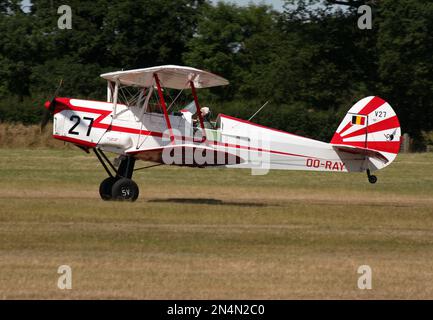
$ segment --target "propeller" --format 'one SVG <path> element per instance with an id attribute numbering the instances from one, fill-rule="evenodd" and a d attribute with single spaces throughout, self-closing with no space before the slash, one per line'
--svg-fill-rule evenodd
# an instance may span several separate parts
<path id="1" fill-rule="evenodd" d="M 61 79 L 59 85 L 56 90 L 51 101 L 47 101 L 45 104 L 45 109 L 41 121 L 41 131 L 43 131 L 50 119 L 50 118 L 54 113 L 56 105 L 56 97 L 60 89 L 63 84 L 63 79 Z"/>

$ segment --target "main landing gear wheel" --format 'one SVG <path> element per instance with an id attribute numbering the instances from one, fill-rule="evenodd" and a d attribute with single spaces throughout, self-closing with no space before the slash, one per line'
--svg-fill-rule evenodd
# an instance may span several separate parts
<path id="1" fill-rule="evenodd" d="M 377 181 L 377 177 L 375 175 L 371 175 L 370 172 L 370 171 L 368 168 L 367 171 L 368 180 L 371 184 L 375 184 Z"/>
<path id="2" fill-rule="evenodd" d="M 99 192 L 102 199 L 105 200 L 135 201 L 138 197 L 139 193 L 139 189 L 136 183 L 131 179 L 133 174 L 135 162 L 135 158 L 131 156 L 123 156 L 117 170 L 113 165 L 103 152 L 104 151 L 94 148 L 93 149 L 95 154 L 109 176 L 109 177 L 102 181 L 100 185 Z M 108 165 L 114 172 L 114 174 L 109 170 Z"/>
<path id="3" fill-rule="evenodd" d="M 101 199 L 107 201 L 112 199 L 112 188 L 114 184 L 118 179 L 117 179 L 114 177 L 108 177 L 102 181 L 99 188 L 99 192 Z"/>
<path id="4" fill-rule="evenodd" d="M 137 185 L 133 180 L 126 178 L 121 178 L 113 184 L 112 189 L 112 199 L 114 200 L 127 201 L 135 201 L 138 197 L 139 193 L 139 189 Z"/>

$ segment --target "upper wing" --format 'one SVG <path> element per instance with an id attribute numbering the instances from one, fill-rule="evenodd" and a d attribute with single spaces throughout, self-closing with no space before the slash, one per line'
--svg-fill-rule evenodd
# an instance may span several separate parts
<path id="1" fill-rule="evenodd" d="M 162 87 L 176 89 L 183 89 L 190 88 L 189 81 L 193 81 L 196 89 L 205 88 L 225 85 L 229 84 L 228 80 L 209 72 L 202 70 L 185 66 L 169 65 L 163 65 L 165 66 L 160 66 L 148 68 L 114 72 L 103 74 L 100 76 L 103 78 L 110 81 L 119 81 L 121 84 L 129 86 L 149 87 L 154 84 L 153 77 L 155 73 L 158 74 Z"/>

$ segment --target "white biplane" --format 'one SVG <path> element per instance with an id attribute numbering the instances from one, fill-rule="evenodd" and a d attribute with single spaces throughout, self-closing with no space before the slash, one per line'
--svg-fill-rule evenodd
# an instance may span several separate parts
<path id="1" fill-rule="evenodd" d="M 136 160 L 152 161 L 158 164 L 164 164 L 197 167 L 222 166 L 237 168 L 299 170 L 341 172 L 366 172 L 370 183 L 375 183 L 377 179 L 371 172 L 389 165 L 395 158 L 400 148 L 401 129 L 397 116 L 389 104 L 377 96 L 366 97 L 358 102 L 349 110 L 329 143 L 322 142 L 288 133 L 220 113 L 213 122 L 206 106 L 201 109 L 196 91 L 198 89 L 228 85 L 228 80 L 214 74 L 190 67 L 168 65 L 141 69 L 115 72 L 100 75 L 107 80 L 107 102 L 56 97 L 45 103 L 46 113 L 42 126 L 46 125 L 50 114 L 54 114 L 53 137 L 76 145 L 87 152 L 92 149 L 109 176 L 100 185 L 100 197 L 105 200 L 123 200 L 136 201 L 140 191 L 132 177 Z M 183 91 L 193 98 L 191 103 L 178 103 L 179 111 L 174 111 L 178 98 Z M 113 163 L 103 152 L 111 152 L 119 155 Z M 175 91 L 179 92 L 168 106 L 168 96 Z"/>

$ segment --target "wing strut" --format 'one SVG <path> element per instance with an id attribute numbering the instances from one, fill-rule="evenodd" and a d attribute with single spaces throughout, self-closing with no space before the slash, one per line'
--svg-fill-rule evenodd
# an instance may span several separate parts
<path id="1" fill-rule="evenodd" d="M 202 140 L 199 142 L 203 142 L 206 141 L 206 133 L 204 125 L 203 117 L 200 110 L 200 106 L 198 100 L 195 87 L 193 82 L 191 79 L 190 84 L 192 91 L 196 108 L 196 111 L 198 115 L 201 128 L 202 132 Z"/>
<path id="2" fill-rule="evenodd" d="M 161 104 L 166 122 L 167 126 L 169 130 L 171 143 L 174 144 L 175 144 L 173 131 L 167 110 L 166 104 L 165 101 L 161 87 L 158 76 L 155 72 L 154 74 L 154 78 L 156 83 L 159 96 Z"/>
<path id="3" fill-rule="evenodd" d="M 93 150 L 98 159 L 104 168 L 108 175 L 112 178 L 114 177 L 114 176 L 108 168 L 106 164 L 102 158 L 101 159 L 101 154 L 105 160 L 110 166 L 117 176 L 118 172 L 117 171 L 113 165 L 109 160 L 105 154 L 100 149 L 99 151 L 95 148 L 93 148 Z"/>

